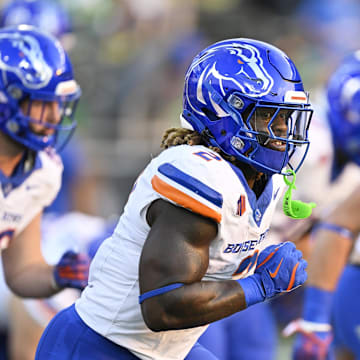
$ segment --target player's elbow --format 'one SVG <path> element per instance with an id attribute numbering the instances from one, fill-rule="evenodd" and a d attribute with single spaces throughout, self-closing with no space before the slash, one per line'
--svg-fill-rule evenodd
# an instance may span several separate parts
<path id="1" fill-rule="evenodd" d="M 164 331 L 174 329 L 174 323 L 171 316 L 165 312 L 163 308 L 150 306 L 146 302 L 141 305 L 142 315 L 145 323 L 147 327 L 151 330 L 155 332 Z"/>
<path id="2" fill-rule="evenodd" d="M 26 298 L 26 294 L 23 293 L 21 286 L 19 288 L 19 286 L 16 280 L 11 277 L 7 276 L 9 277 L 5 277 L 5 282 L 7 286 L 15 296 Z"/>
<path id="3" fill-rule="evenodd" d="M 164 331 L 168 330 L 167 322 L 165 317 L 159 312 L 151 311 L 142 311 L 144 321 L 147 327 L 151 330 L 155 332 Z"/>
<path id="4" fill-rule="evenodd" d="M 160 319 L 151 319 L 147 317 L 144 317 L 144 321 L 146 325 L 151 331 L 156 332 L 164 331 L 168 330 L 161 321 L 158 320 Z"/>

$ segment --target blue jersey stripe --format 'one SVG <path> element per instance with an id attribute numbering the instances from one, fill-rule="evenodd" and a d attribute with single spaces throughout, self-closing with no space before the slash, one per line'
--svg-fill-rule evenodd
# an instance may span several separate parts
<path id="1" fill-rule="evenodd" d="M 174 166 L 169 163 L 165 163 L 158 168 L 158 171 L 163 175 L 186 188 L 192 191 L 198 195 L 204 198 L 210 202 L 221 208 L 223 203 L 223 198 L 221 194 L 206 185 L 200 181 L 189 175 L 183 172 Z"/>

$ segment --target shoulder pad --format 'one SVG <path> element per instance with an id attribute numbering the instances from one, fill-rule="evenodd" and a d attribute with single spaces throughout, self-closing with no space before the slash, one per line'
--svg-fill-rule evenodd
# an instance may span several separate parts
<path id="1" fill-rule="evenodd" d="M 211 218 L 220 224 L 221 219 L 221 214 L 223 202 L 223 198 L 219 184 L 219 166 L 218 162 L 226 162 L 220 156 L 209 149 L 201 146 L 180 146 L 164 152 L 164 156 L 160 156 L 156 172 L 152 177 L 151 182 L 153 189 L 163 197 L 174 203 L 206 217 Z"/>

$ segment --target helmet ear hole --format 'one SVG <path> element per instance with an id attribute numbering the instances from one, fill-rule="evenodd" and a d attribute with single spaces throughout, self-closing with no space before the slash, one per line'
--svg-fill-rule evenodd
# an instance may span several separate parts
<path id="1" fill-rule="evenodd" d="M 217 116 L 214 112 L 207 108 L 202 108 L 201 110 L 203 111 L 207 118 L 211 121 L 217 121 L 221 119 L 221 118 Z"/>

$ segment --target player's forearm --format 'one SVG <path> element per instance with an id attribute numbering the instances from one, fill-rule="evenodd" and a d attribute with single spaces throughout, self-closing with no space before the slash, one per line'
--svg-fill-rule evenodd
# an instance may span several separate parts
<path id="1" fill-rule="evenodd" d="M 331 291 L 335 290 L 339 278 L 346 263 L 353 244 L 349 239 L 342 237 L 335 233 L 325 230 L 318 230 L 314 248 L 309 261 L 308 272 L 309 277 L 307 283 L 307 285 L 316 287 L 325 290 Z"/>
<path id="2" fill-rule="evenodd" d="M 142 305 L 142 310 L 145 322 L 150 329 L 154 331 L 159 331 L 190 328 L 208 324 L 233 314 L 246 308 L 245 296 L 241 287 L 236 281 L 229 280 L 227 281 L 203 281 L 188 285 L 185 285 L 177 289 L 164 294 L 147 299 Z"/>
<path id="3" fill-rule="evenodd" d="M 45 263 L 37 263 L 35 264 L 30 264 L 23 268 L 19 271 L 6 278 L 7 284 L 12 291 L 17 295 L 21 297 L 26 297 L 39 298 L 48 297 L 58 292 L 59 290 L 56 286 L 54 281 L 53 274 L 53 267 Z"/>

